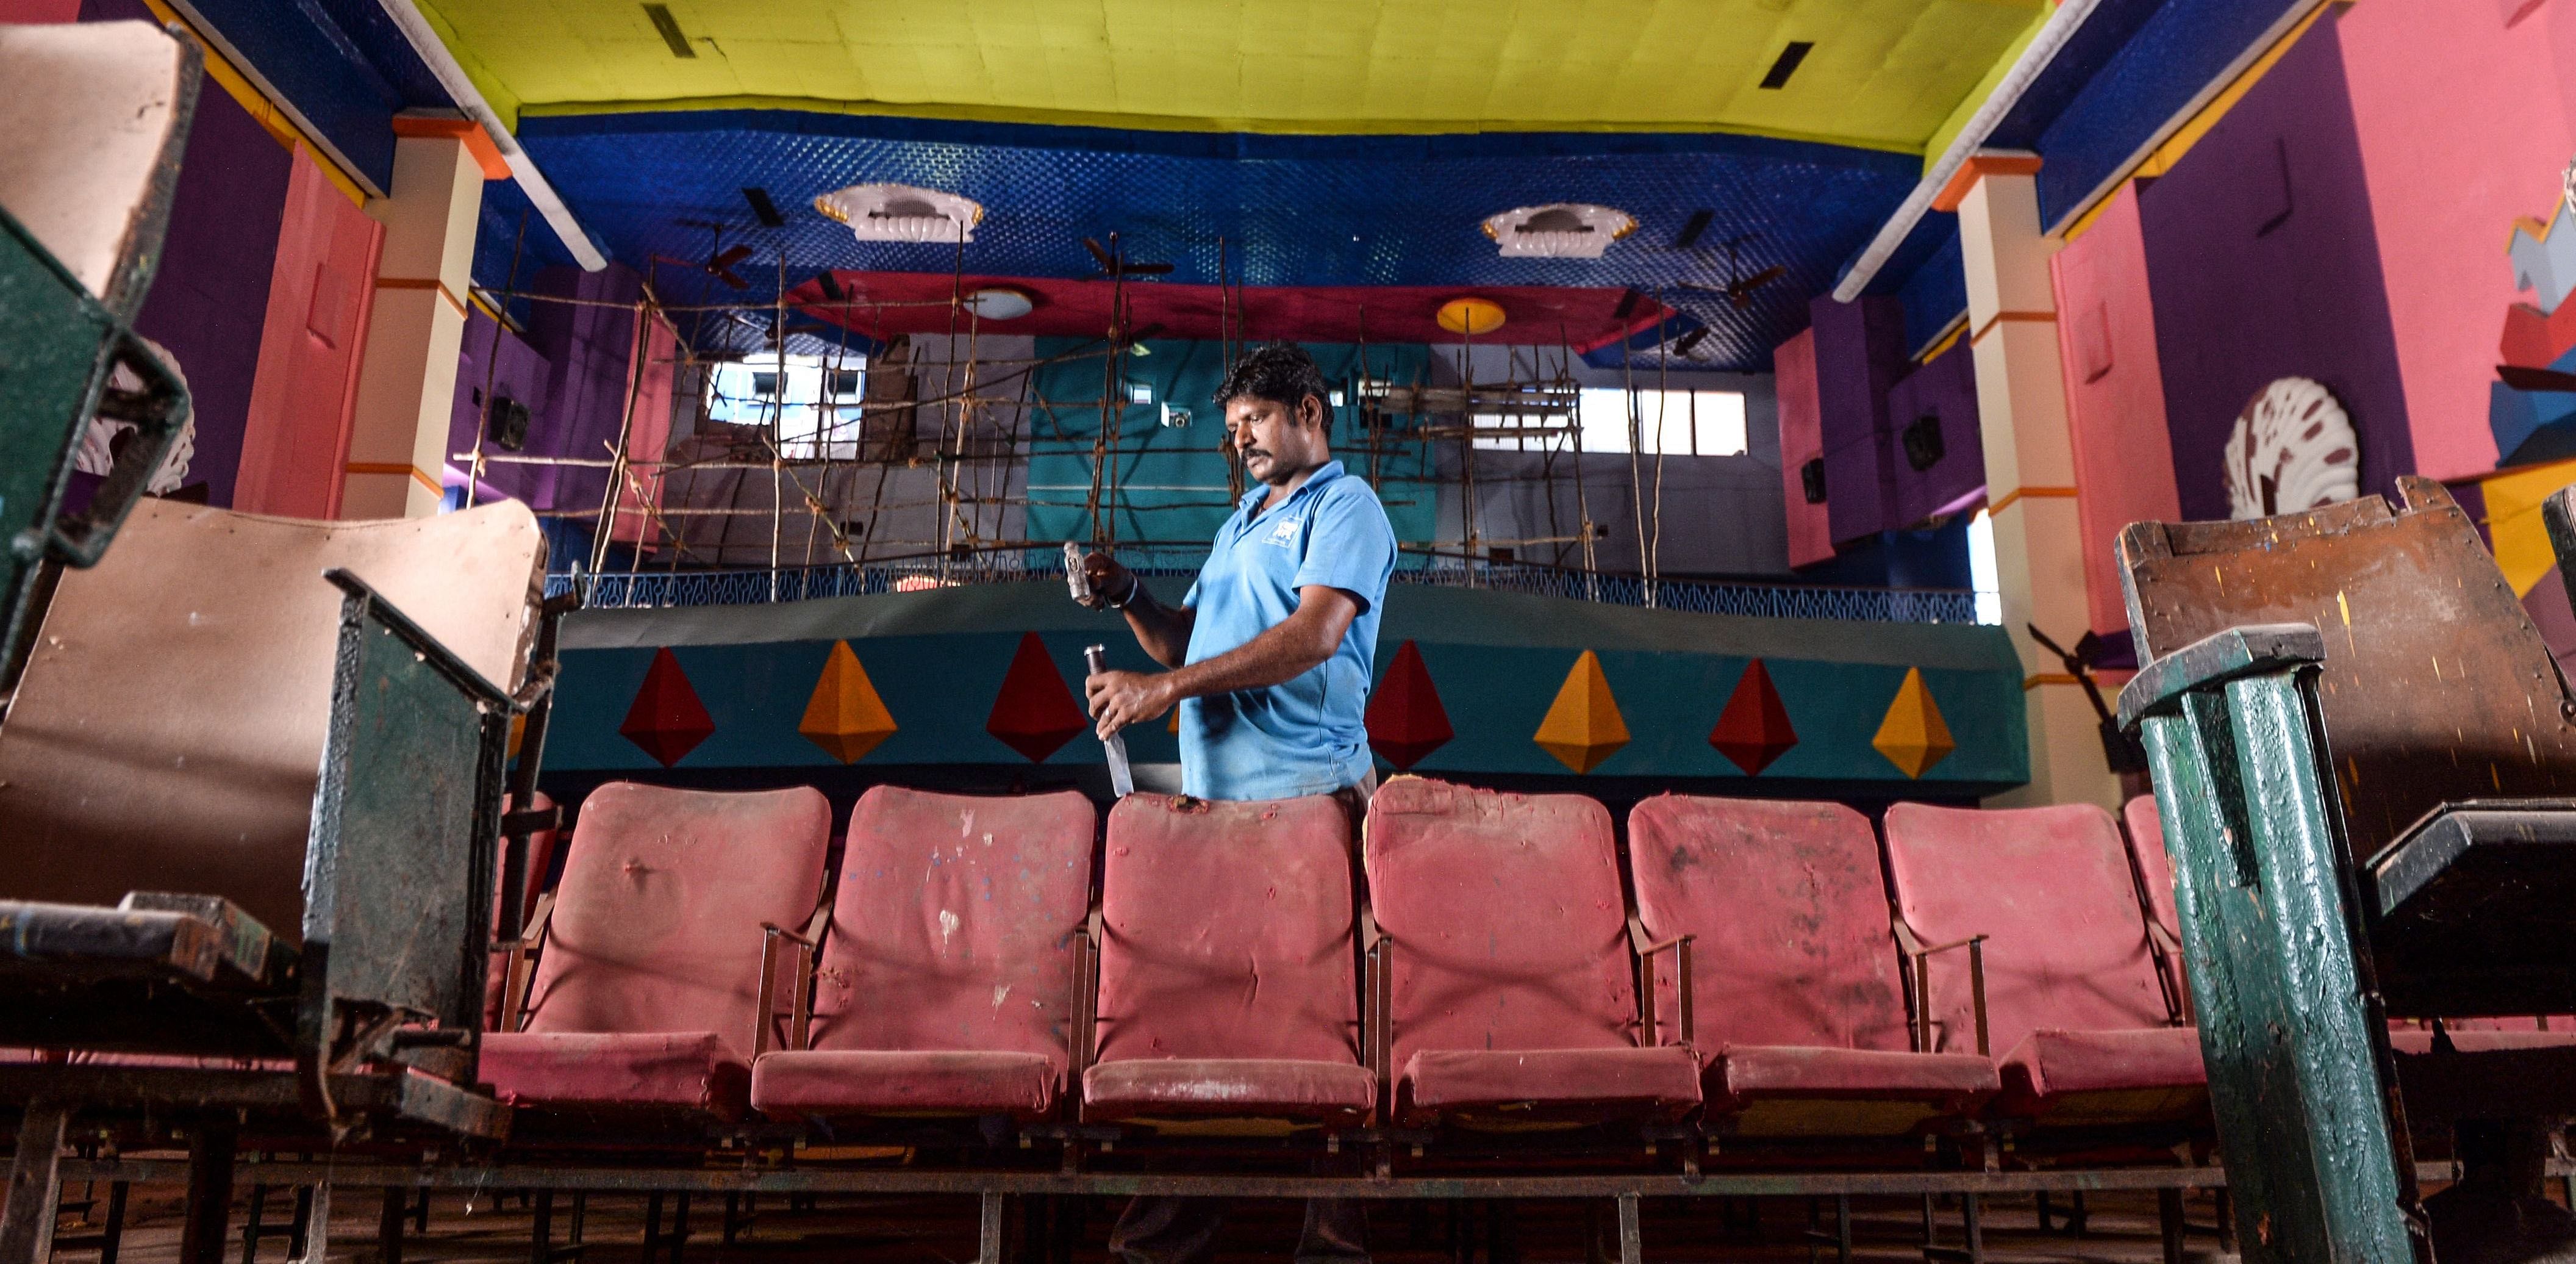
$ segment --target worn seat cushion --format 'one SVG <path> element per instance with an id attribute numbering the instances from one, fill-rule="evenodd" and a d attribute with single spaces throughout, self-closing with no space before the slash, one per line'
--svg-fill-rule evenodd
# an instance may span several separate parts
<path id="1" fill-rule="evenodd" d="M 1175 1058 L 1126 1060 L 1092 1066 L 1083 1077 L 1086 1118 L 1113 1119 L 1182 1116 L 1264 1117 L 1355 1124 L 1366 1117 L 1375 1103 L 1377 1079 L 1368 1069 L 1348 1063 L 1312 1060 Z"/>
<path id="2" fill-rule="evenodd" d="M 729 1122 L 741 1118 L 747 1104 L 752 1070 L 736 1057 L 725 1040 L 714 1032 L 529 1032 L 484 1034 L 479 1063 L 481 1077 L 501 1100 L 516 1105 L 559 1107 L 658 1108 L 704 1113 Z"/>
<path id="3" fill-rule="evenodd" d="M 1997 1104 L 1998 1112 L 2067 1121 L 2152 1119 L 2196 1111 L 2206 1095 L 2207 1079 L 2196 1028 L 2157 1027 L 2090 1031 L 2038 1030 L 2030 1033 L 2000 1060 L 2004 1088 Z"/>
<path id="4" fill-rule="evenodd" d="M 1971 1054 L 1920 1054 L 1911 1052 L 1787 1046 L 1726 1046 L 1712 1059 L 1705 1084 L 1712 1108 L 1764 1098 L 1793 1097 L 1938 1101 L 1950 1110 L 1968 1110 L 2000 1090 L 1997 1068 L 1987 1059 Z"/>
<path id="5" fill-rule="evenodd" d="M 951 1115 L 1010 1115 L 1024 1120 L 1040 1118 L 1053 1108 L 1059 1089 L 1053 1061 L 1045 1055 L 1014 1051 L 803 1050 L 763 1055 L 754 1069 L 750 1102 L 764 1113 L 776 1118 L 928 1114 Z"/>
<path id="6" fill-rule="evenodd" d="M 1573 1117 L 1678 1119 L 1700 1103 L 1698 1057 L 1685 1047 L 1535 1050 L 1422 1050 L 1409 1059 L 1401 1076 L 1402 1110 L 1410 1123 L 1425 1123 L 1449 1111 L 1490 1112 L 1499 1108 L 1540 1117 Z"/>

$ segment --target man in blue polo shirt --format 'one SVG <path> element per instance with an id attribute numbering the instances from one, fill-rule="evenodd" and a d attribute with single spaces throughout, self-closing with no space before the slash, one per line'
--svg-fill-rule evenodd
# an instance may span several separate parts
<path id="1" fill-rule="evenodd" d="M 1373 490 L 1330 457 L 1327 384 L 1306 351 L 1284 341 L 1263 347 L 1233 366 L 1217 393 L 1231 443 L 1255 484 L 1216 536 L 1209 559 L 1180 608 L 1165 607 L 1124 567 L 1100 553 L 1084 559 L 1093 605 L 1122 611 L 1146 653 L 1170 670 L 1158 673 L 1104 672 L 1088 678 L 1087 693 L 1100 735 L 1160 718 L 1178 704 L 1184 792 L 1208 800 L 1269 800 L 1331 793 L 1358 819 L 1376 782 L 1364 725 L 1380 609 L 1397 551 L 1392 528 Z M 1113 1232 L 1110 1252 L 1126 1264 L 1196 1264 L 1212 1255 L 1223 1206 L 1214 1200 L 1143 1196 L 1132 1200 Z M 1309 1200 L 1296 1264 L 1367 1264 L 1364 1204 L 1357 1199 Z"/>

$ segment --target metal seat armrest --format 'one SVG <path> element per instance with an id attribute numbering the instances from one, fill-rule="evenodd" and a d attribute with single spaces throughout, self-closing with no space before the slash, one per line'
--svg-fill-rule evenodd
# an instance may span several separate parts
<path id="1" fill-rule="evenodd" d="M 2323 637 L 2312 624 L 2253 624 L 2225 629 L 2146 663 L 2120 692 L 2116 721 L 2123 732 L 2135 733 L 2146 716 L 2171 712 L 2185 693 L 2214 687 L 2239 678 L 2323 663 L 2325 656 Z"/>
<path id="2" fill-rule="evenodd" d="M 1364 1062 L 1376 1077 L 1380 1118 L 1388 1118 L 1393 1097 L 1391 1002 L 1391 965 L 1392 941 L 1376 923 L 1372 907 L 1364 900 L 1358 908 L 1358 933 L 1363 956 L 1361 1035 Z"/>
<path id="3" fill-rule="evenodd" d="M 2161 988 L 2164 992 L 2170 1020 L 2175 1026 L 2186 1026 L 2192 1023 L 2191 997 L 2182 972 L 2183 949 L 2173 932 L 2149 915 L 2147 922 L 2148 937 Z"/>
<path id="4" fill-rule="evenodd" d="M 1649 1047 L 1661 1044 L 1660 1022 L 1652 964 L 1654 956 L 1670 951 L 1676 960 L 1678 1000 L 1676 1017 L 1680 1046 L 1689 1047 L 1694 1045 L 1694 1030 L 1690 946 L 1695 936 L 1686 932 L 1656 941 L 1647 930 L 1633 912 L 1626 920 L 1634 959 L 1640 999 L 1640 1044 Z"/>
<path id="5" fill-rule="evenodd" d="M 548 892 L 540 895 L 527 923 L 517 938 L 501 946 L 505 954 L 504 995 L 500 1031 L 515 1032 L 521 1029 L 527 1014 L 528 993 L 532 985 L 533 956 L 540 951 L 548 934 L 555 894 Z"/>
<path id="6" fill-rule="evenodd" d="M 770 1034 L 777 1017 L 774 992 L 782 942 L 791 946 L 796 954 L 788 1028 L 780 1047 L 791 1050 L 810 1048 L 811 1001 L 821 939 L 832 912 L 833 874 L 825 873 L 822 885 L 823 894 L 801 932 L 763 921 L 762 971 L 757 999 L 753 1053 L 755 1058 L 768 1051 Z"/>
<path id="7" fill-rule="evenodd" d="M 1096 1057 L 1100 946 L 1104 930 L 1103 913 L 1095 903 L 1076 935 L 1073 989 L 1074 1013 L 1069 1039 L 1071 1093 L 1078 1093 L 1082 1079 Z"/>
<path id="8" fill-rule="evenodd" d="M 1982 944 L 1990 937 L 1982 933 L 1927 946 L 1899 912 L 1891 909 L 1891 928 L 1907 961 L 1909 977 L 1913 983 L 1914 1041 L 1915 1052 L 1931 1052 L 1933 1044 L 1930 993 L 1930 958 L 1936 955 L 1965 947 L 1968 954 L 1976 1052 L 1981 1056 L 1991 1056 Z"/>

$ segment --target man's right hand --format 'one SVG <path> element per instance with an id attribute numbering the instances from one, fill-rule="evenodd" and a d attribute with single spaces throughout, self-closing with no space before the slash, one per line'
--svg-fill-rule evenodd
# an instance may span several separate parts
<path id="1" fill-rule="evenodd" d="M 1094 552 L 1084 557 L 1082 566 L 1090 596 L 1083 604 L 1092 609 L 1103 610 L 1126 605 L 1136 593 L 1139 581 L 1130 570 L 1106 554 Z"/>

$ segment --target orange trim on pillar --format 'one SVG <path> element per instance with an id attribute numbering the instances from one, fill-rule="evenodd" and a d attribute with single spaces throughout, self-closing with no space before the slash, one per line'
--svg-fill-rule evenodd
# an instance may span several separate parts
<path id="1" fill-rule="evenodd" d="M 349 462 L 344 467 L 345 472 L 351 474 L 407 475 L 435 494 L 444 495 L 446 490 L 439 481 L 416 467 L 404 463 L 382 462 Z"/>
<path id="2" fill-rule="evenodd" d="M 2075 499 L 2079 493 L 2075 487 L 2050 486 L 2027 486 L 2014 490 L 1991 502 L 1988 508 L 1989 515 L 1997 515 L 2023 497 Z"/>
<path id="3" fill-rule="evenodd" d="M 2036 154 L 1997 152 L 1977 154 L 1971 157 L 1957 170 L 1932 203 L 1934 210 L 1946 213 L 1954 212 L 1977 181 L 1988 175 L 2032 175 L 2041 169 L 2042 160 Z"/>
<path id="4" fill-rule="evenodd" d="M 2023 686 L 2026 692 L 2041 685 L 2078 685 L 2082 683 L 2076 676 L 2062 673 L 2039 673 L 2026 678 Z"/>
<path id="5" fill-rule="evenodd" d="M 461 318 L 469 315 L 466 305 L 440 281 L 435 279 L 397 278 L 379 277 L 375 284 L 377 289 L 408 290 L 435 290 Z"/>
<path id="6" fill-rule="evenodd" d="M 392 121 L 392 129 L 398 137 L 430 138 L 451 137 L 461 140 L 478 165 L 487 180 L 509 179 L 512 174 L 505 159 L 490 136 L 479 124 L 467 119 L 442 117 L 396 116 Z"/>
<path id="7" fill-rule="evenodd" d="M 2058 319 L 2056 312 L 2016 311 L 1999 311 L 1969 337 L 1969 341 L 1972 346 L 1980 344 L 1995 327 L 2005 322 L 2055 324 Z"/>

